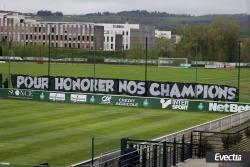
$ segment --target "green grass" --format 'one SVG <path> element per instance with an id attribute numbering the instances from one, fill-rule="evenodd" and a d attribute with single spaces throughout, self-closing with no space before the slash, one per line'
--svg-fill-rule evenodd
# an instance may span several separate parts
<path id="1" fill-rule="evenodd" d="M 22 165 L 29 164 L 35 164 L 43 162 L 48 162 L 54 166 L 58 166 L 69 165 L 70 161 L 74 163 L 90 158 L 91 152 L 91 138 L 95 137 L 96 155 L 108 151 L 118 148 L 122 137 L 127 137 L 141 139 L 151 139 L 215 119 L 225 116 L 225 113 L 211 113 L 187 112 L 160 110 L 140 109 L 124 107 L 73 104 L 36 102 L 16 100 L 6 100 L 0 99 L 0 162 L 9 162 L 13 164 L 18 164 Z"/>
<path id="2" fill-rule="evenodd" d="M 144 70 L 145 70 L 144 66 L 112 65 L 106 65 L 96 64 L 96 77 L 108 78 L 127 79 L 131 79 L 144 80 Z M 174 68 L 159 68 L 155 66 L 150 66 L 148 69 L 148 80 L 159 81 L 187 82 L 193 83 L 197 81 L 195 81 L 195 68 L 186 69 Z M 237 69 L 215 69 L 217 70 L 200 68 L 198 70 L 198 82 L 201 83 L 226 84 L 226 85 L 237 86 L 237 79 L 238 73 Z M 51 75 L 58 76 L 70 76 L 89 77 L 93 77 L 93 65 L 89 64 L 51 64 Z M 16 74 L 42 75 L 47 75 L 47 64 L 39 65 L 35 63 L 22 63 L 11 63 L 11 73 Z M 250 69 L 241 69 L 240 92 L 240 101 L 245 102 L 250 102 Z M 4 73 L 4 77 L 8 77 L 8 64 L 6 63 L 4 64 L 0 64 L 0 73 Z"/>

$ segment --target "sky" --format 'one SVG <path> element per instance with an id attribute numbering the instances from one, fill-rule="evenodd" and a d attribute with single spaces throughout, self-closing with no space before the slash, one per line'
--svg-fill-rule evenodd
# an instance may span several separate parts
<path id="1" fill-rule="evenodd" d="M 140 10 L 157 11 L 178 14 L 204 15 L 209 14 L 233 14 L 246 13 L 250 14 L 250 0 L 0 0 L 0 10 L 8 10 L 12 11 L 21 12 L 35 13 L 39 10 L 43 10 L 60 11 L 66 14 L 81 14 L 101 12 L 109 11 L 110 12 L 115 12 L 127 10 Z"/>

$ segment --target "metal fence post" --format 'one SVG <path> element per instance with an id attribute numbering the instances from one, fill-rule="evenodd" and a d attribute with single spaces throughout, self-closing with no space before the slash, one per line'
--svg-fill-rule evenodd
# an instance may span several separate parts
<path id="1" fill-rule="evenodd" d="M 201 158 L 201 154 L 202 150 L 201 151 L 202 147 L 201 149 L 202 145 L 202 133 L 200 131 L 199 138 L 199 147 L 198 152 L 199 150 L 198 155 L 198 157 Z"/>
<path id="2" fill-rule="evenodd" d="M 182 142 L 182 148 L 181 161 L 184 162 L 185 158 L 185 137 L 183 133 Z"/>
<path id="3" fill-rule="evenodd" d="M 165 141 L 163 143 L 163 167 L 167 167 L 167 145 Z"/>
<path id="4" fill-rule="evenodd" d="M 153 148 L 153 166 L 157 166 L 157 145 L 154 145 Z"/>
<path id="5" fill-rule="evenodd" d="M 189 151 L 189 155 L 191 159 L 193 156 L 193 132 L 191 132 L 190 144 Z"/>
<path id="6" fill-rule="evenodd" d="M 176 138 L 174 138 L 173 147 L 173 166 L 177 165 L 176 164 Z"/>
<path id="7" fill-rule="evenodd" d="M 147 166 L 147 148 L 144 148 L 142 152 L 142 166 L 144 166 L 142 167 Z"/>
<path id="8" fill-rule="evenodd" d="M 121 155 L 123 155 L 125 150 L 127 146 L 127 140 L 129 139 L 122 138 L 121 141 Z"/>

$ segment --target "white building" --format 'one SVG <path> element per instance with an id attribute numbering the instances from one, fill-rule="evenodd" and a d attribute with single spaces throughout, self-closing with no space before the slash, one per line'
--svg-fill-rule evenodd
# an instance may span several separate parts
<path id="1" fill-rule="evenodd" d="M 162 38 L 171 39 L 172 38 L 171 35 L 171 31 L 165 31 L 155 30 L 155 37 L 158 38 Z"/>
<path id="2" fill-rule="evenodd" d="M 133 48 L 137 39 L 140 41 L 141 45 L 144 45 L 145 43 L 144 41 L 147 35 L 148 39 L 149 48 L 154 42 L 154 27 L 152 26 L 148 26 L 137 24 L 127 24 L 129 23 L 121 24 L 113 24 L 109 23 L 111 24 L 97 24 L 103 26 L 104 26 L 104 50 L 106 50 L 110 51 L 120 49 L 127 50 Z M 121 41 L 119 41 L 120 35 L 122 36 Z M 144 46 L 141 47 L 144 48 Z"/>

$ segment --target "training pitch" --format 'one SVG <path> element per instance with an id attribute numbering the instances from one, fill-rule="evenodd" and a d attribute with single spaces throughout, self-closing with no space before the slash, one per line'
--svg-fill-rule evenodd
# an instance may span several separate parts
<path id="1" fill-rule="evenodd" d="M 48 161 L 53 166 L 63 166 L 89 159 L 91 155 L 91 138 L 95 137 L 95 154 L 97 157 L 101 153 L 113 150 L 119 148 L 121 138 L 126 137 L 141 139 L 151 139 L 215 119 L 225 116 L 225 113 L 210 113 L 188 112 L 144 109 L 98 105 L 71 104 L 36 102 L 16 100 L 6 100 L 0 99 L 0 162 L 8 162 L 19 165 L 30 165 Z M 207 83 L 224 84 L 233 86 L 237 86 L 238 80 L 237 81 L 238 73 L 237 69 L 210 69 L 198 68 L 196 81 L 196 68 L 185 69 L 177 68 L 161 68 L 153 66 L 148 66 L 147 80 L 160 81 L 187 82 L 192 83 L 196 82 L 203 83 Z M 145 66 L 114 65 L 104 65 L 96 64 L 94 73 L 94 64 L 53 64 L 51 66 L 51 76 L 68 76 L 89 77 L 108 78 L 145 80 Z M 8 78 L 9 70 L 11 74 L 44 75 L 48 75 L 47 64 L 24 63 L 0 64 L 0 73 L 3 73 L 4 78 Z M 241 69 L 240 92 L 240 101 L 250 102 L 250 69 Z"/>
<path id="2" fill-rule="evenodd" d="M 6 100 L 0 99 L 0 162 L 9 162 L 13 164 L 24 165 L 30 165 L 45 162 L 49 162 L 53 166 L 69 165 L 71 161 L 74 163 L 90 158 L 91 154 L 91 138 L 95 136 L 95 155 L 119 148 L 121 138 L 126 137 L 141 139 L 151 139 L 202 123 L 225 116 L 225 113 L 213 113 L 187 112 L 160 110 L 141 109 L 100 105 L 88 105 L 74 104 L 54 103 L 36 102 L 17 100 Z"/>

